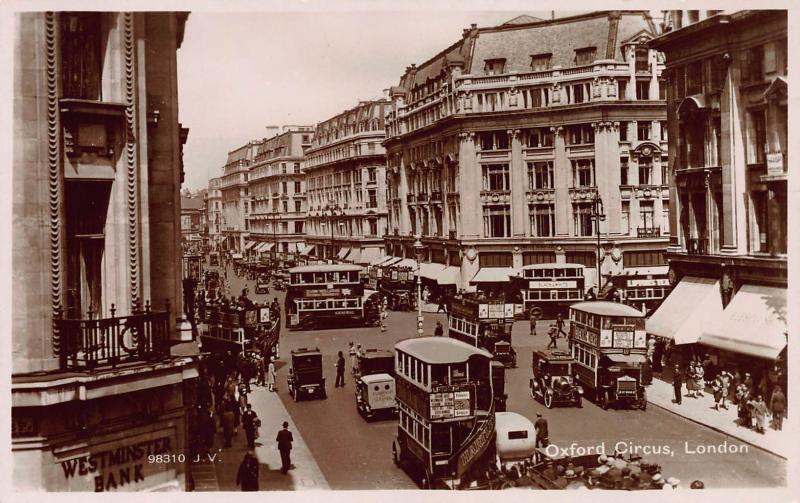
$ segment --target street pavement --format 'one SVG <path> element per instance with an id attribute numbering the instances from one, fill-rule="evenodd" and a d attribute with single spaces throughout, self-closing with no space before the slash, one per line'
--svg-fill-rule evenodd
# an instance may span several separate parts
<path id="1" fill-rule="evenodd" d="M 585 400 L 582 408 L 567 407 L 547 409 L 529 396 L 530 363 L 532 351 L 544 348 L 550 339 L 545 335 L 549 321 L 541 321 L 536 336 L 530 336 L 527 322 L 516 323 L 511 337 L 517 352 L 519 367 L 506 372 L 509 411 L 520 413 L 533 421 L 538 411 L 548 420 L 551 442 L 562 448 L 587 449 L 601 445 L 610 453 L 616 448 L 639 451 L 645 459 L 660 464 L 665 475 L 679 478 L 685 487 L 698 478 L 709 488 L 776 487 L 786 484 L 786 462 L 782 458 L 760 450 L 731 436 L 719 432 L 658 407 L 650 406 L 645 410 L 603 410 L 593 403 Z M 376 327 L 341 327 L 312 331 L 289 331 L 284 328 L 281 334 L 281 359 L 278 363 L 279 398 L 305 440 L 329 487 L 333 489 L 413 489 L 417 487 L 404 472 L 394 466 L 390 453 L 391 440 L 396 432 L 396 423 L 390 420 L 367 423 L 356 412 L 353 381 L 349 374 L 345 388 L 334 388 L 336 351 L 347 352 L 348 342 L 361 343 L 364 348 L 392 349 L 396 341 L 415 336 L 416 312 L 389 312 L 387 333 Z M 286 376 L 290 351 L 301 347 L 318 347 L 322 352 L 328 399 L 296 402 L 286 393 Z M 445 314 L 425 313 L 424 333 L 432 336 L 436 320 L 446 325 Z M 245 285 L 254 290 L 252 282 L 237 278 L 229 271 L 232 293 L 239 294 Z M 283 305 L 283 291 L 261 296 L 250 295 L 262 302 L 277 296 Z M 566 339 L 558 340 L 559 347 L 566 347 Z M 270 411 L 256 410 L 262 418 Z M 725 449 L 738 452 L 719 453 Z"/>

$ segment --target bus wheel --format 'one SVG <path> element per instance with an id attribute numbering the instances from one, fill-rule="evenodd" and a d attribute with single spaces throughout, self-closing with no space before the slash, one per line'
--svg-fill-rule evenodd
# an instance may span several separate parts
<path id="1" fill-rule="evenodd" d="M 420 486 L 422 490 L 427 490 L 431 489 L 431 485 L 429 473 L 428 473 L 427 469 L 426 469 L 422 479 L 420 482 Z"/>
<path id="2" fill-rule="evenodd" d="M 400 465 L 400 458 L 398 452 L 397 447 L 395 442 L 392 442 L 392 458 L 395 465 L 399 467 Z"/>

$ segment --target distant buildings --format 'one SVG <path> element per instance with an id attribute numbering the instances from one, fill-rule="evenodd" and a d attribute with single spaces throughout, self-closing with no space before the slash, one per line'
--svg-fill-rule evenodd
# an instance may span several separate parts
<path id="1" fill-rule="evenodd" d="M 205 203 L 206 215 L 206 221 L 208 225 L 207 237 L 209 246 L 211 250 L 216 251 L 219 249 L 222 238 L 222 230 L 225 228 L 222 207 L 221 178 L 213 178 L 209 180 Z"/>
<path id="2" fill-rule="evenodd" d="M 189 129 L 179 126 L 176 53 L 182 42 L 187 13 L 155 12 L 33 12 L 16 14 L 14 62 L 14 99 L 12 259 L 14 301 L 12 308 L 11 461 L 15 491 L 95 491 L 180 490 L 186 486 L 190 420 L 198 364 L 192 356 L 173 356 L 173 344 L 181 339 L 175 323 L 182 313 L 180 218 L 181 151 Z M 165 463 L 152 463 L 147 454 L 164 454 Z"/>
<path id="3" fill-rule="evenodd" d="M 603 284 L 613 275 L 635 274 L 666 278 L 666 250 L 670 205 L 667 183 L 667 139 L 663 58 L 646 44 L 657 35 L 657 28 L 646 11 L 605 11 L 545 21 L 521 17 L 495 27 L 465 29 L 461 39 L 421 64 L 409 66 L 391 92 L 392 109 L 387 120 L 388 223 L 387 254 L 413 258 L 412 243 L 419 234 L 426 249 L 422 260 L 456 272 L 430 278 L 445 277 L 459 288 L 473 288 L 479 283 L 503 285 L 526 264 L 573 263 L 585 265 L 586 289 L 599 282 L 595 270 L 598 255 L 596 198 L 601 198 L 604 219 L 599 223 Z"/>
<path id="4" fill-rule="evenodd" d="M 306 190 L 303 170 L 305 161 L 304 150 L 310 147 L 313 135 L 313 126 L 284 126 L 278 130 L 276 135 L 254 143 L 255 152 L 249 171 L 248 189 L 250 204 L 248 215 L 249 240 L 244 250 L 252 255 L 268 254 L 274 257 L 292 258 L 305 250 Z"/>
<path id="5" fill-rule="evenodd" d="M 721 367 L 754 372 L 755 381 L 782 353 L 784 365 L 787 340 L 787 289 L 788 77 L 787 12 L 783 10 L 735 11 L 669 11 L 666 21 L 668 32 L 650 43 L 650 47 L 666 54 L 668 83 L 668 111 L 671 167 L 668 180 L 673 209 L 668 254 L 671 279 L 677 286 L 648 322 L 648 332 L 673 340 L 685 350 L 683 355 L 710 353 Z"/>
<path id="6" fill-rule="evenodd" d="M 306 183 L 308 190 L 308 209 L 306 229 L 306 240 L 313 256 L 366 264 L 383 256 L 384 246 L 383 237 L 386 233 L 386 157 L 382 143 L 385 138 L 385 119 L 390 104 L 387 99 L 364 101 L 357 106 L 317 124 L 312 145 L 306 152 Z"/>
<path id="7" fill-rule="evenodd" d="M 246 239 L 249 235 L 249 194 L 248 190 L 249 168 L 255 155 L 255 142 L 250 142 L 228 153 L 228 157 L 221 176 L 219 188 L 222 201 L 222 217 L 224 221 L 222 232 L 224 248 L 235 254 L 243 254 L 246 244 Z"/>
<path id="8" fill-rule="evenodd" d="M 193 251 L 195 254 L 200 252 L 203 244 L 203 240 L 205 233 L 206 219 L 205 198 L 207 191 L 203 190 L 196 194 L 190 197 L 183 195 L 181 197 L 181 225 L 182 247 L 184 251 Z"/>

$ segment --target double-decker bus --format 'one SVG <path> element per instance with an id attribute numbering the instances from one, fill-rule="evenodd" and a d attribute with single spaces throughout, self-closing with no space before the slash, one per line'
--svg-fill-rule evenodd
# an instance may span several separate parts
<path id="1" fill-rule="evenodd" d="M 246 351 L 259 350 L 265 355 L 279 356 L 280 314 L 266 306 L 243 310 L 222 309 L 215 306 L 205 306 L 200 312 L 198 330 L 203 352 L 222 353 L 230 351 L 236 354 Z"/>
<path id="2" fill-rule="evenodd" d="M 379 320 L 379 301 L 377 292 L 364 288 L 361 278 L 363 267 L 350 264 L 321 264 L 295 267 L 289 270 L 289 281 L 285 302 L 285 308 L 287 319 L 287 328 L 294 329 L 302 328 L 313 329 L 326 322 L 348 322 L 356 324 L 376 324 Z"/>
<path id="3" fill-rule="evenodd" d="M 637 406 L 642 409 L 646 408 L 646 393 L 642 381 L 642 371 L 646 361 L 647 348 L 645 326 L 645 315 L 640 311 L 624 304 L 606 301 L 590 301 L 573 304 L 570 308 L 570 322 L 569 345 L 573 357 L 576 361 L 574 368 L 577 380 L 583 385 L 587 395 L 595 398 L 599 405 L 605 409 L 611 404 L 624 404 Z"/>
<path id="4" fill-rule="evenodd" d="M 392 310 L 412 310 L 416 308 L 416 283 L 415 270 L 410 267 L 404 266 L 399 267 L 395 266 L 388 266 L 383 267 L 382 276 L 380 280 L 380 289 L 381 295 L 387 299 L 388 308 Z"/>
<path id="5" fill-rule="evenodd" d="M 510 367 L 516 366 L 516 360 L 515 353 L 511 344 L 511 336 L 514 319 L 514 304 L 505 302 L 505 296 L 488 297 L 481 293 L 466 293 L 453 297 L 450 311 L 448 315 L 448 336 L 466 343 L 472 346 L 487 350 L 493 355 L 495 359 Z"/>
<path id="6" fill-rule="evenodd" d="M 656 309 L 671 290 L 670 282 L 667 276 L 668 272 L 668 266 L 636 269 L 625 274 L 612 277 L 610 281 L 619 294 L 619 300 L 629 305 L 639 308 L 646 313 Z"/>
<path id="7" fill-rule="evenodd" d="M 550 263 L 524 266 L 519 276 L 511 279 L 522 294 L 525 312 L 529 313 L 532 308 L 539 307 L 546 315 L 554 315 L 558 313 L 566 313 L 568 307 L 573 303 L 583 300 L 584 292 L 584 268 L 583 264 L 565 263 Z"/>
<path id="8" fill-rule="evenodd" d="M 395 345 L 396 398 L 398 409 L 398 431 L 392 445 L 392 453 L 395 463 L 402 468 L 424 488 L 468 488 L 482 480 L 489 462 L 495 459 L 495 410 L 492 355 L 484 350 L 450 338 L 431 336 L 402 340 Z"/>

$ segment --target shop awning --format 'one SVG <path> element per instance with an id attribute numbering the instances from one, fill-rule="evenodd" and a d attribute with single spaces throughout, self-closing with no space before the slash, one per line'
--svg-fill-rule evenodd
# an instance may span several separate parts
<path id="1" fill-rule="evenodd" d="M 516 276 L 519 271 L 513 268 L 507 267 L 487 267 L 479 269 L 479 270 L 469 283 L 484 283 L 505 282 L 509 282 L 511 276 Z"/>
<path id="2" fill-rule="evenodd" d="M 263 243 L 258 243 L 256 247 L 255 246 L 254 251 L 259 252 L 259 253 L 264 251 L 266 248 L 267 243 L 265 243 L 261 242 Z"/>
<path id="3" fill-rule="evenodd" d="M 413 269 L 415 272 L 417 268 L 417 261 L 413 259 L 407 258 L 403 258 L 405 259 L 402 259 L 396 263 L 393 264 L 389 263 L 394 267 L 407 267 Z"/>
<path id="4" fill-rule="evenodd" d="M 391 256 L 393 257 L 388 257 L 385 261 L 380 263 L 379 265 L 383 267 L 388 266 L 395 265 L 405 259 L 399 257 L 395 257 Z"/>
<path id="5" fill-rule="evenodd" d="M 722 306 L 719 285 L 719 281 L 714 279 L 685 276 L 662 303 L 656 311 L 646 320 L 646 331 L 651 334 L 662 337 L 673 339 L 676 344 L 688 344 L 697 342 L 707 323 L 722 316 Z"/>
<path id="6" fill-rule="evenodd" d="M 603 356 L 607 357 L 610 360 L 615 363 L 627 364 L 632 365 L 638 365 L 643 364 L 646 360 L 645 355 L 639 354 L 630 354 L 626 355 L 621 353 L 605 353 Z"/>
<path id="7" fill-rule="evenodd" d="M 361 250 L 361 260 L 357 263 L 373 265 L 375 261 L 379 259 L 380 255 L 380 248 L 365 248 Z"/>
<path id="8" fill-rule="evenodd" d="M 251 241 L 246 244 L 244 249 L 247 250 L 249 250 L 256 246 L 258 243 L 259 242 Z"/>
<path id="9" fill-rule="evenodd" d="M 351 249 L 346 247 L 340 249 L 337 255 L 337 258 L 341 260 L 343 259 L 350 253 Z"/>
<path id="10" fill-rule="evenodd" d="M 448 266 L 436 276 L 436 280 L 439 285 L 459 285 L 460 281 L 460 268 L 456 266 Z"/>
<path id="11" fill-rule="evenodd" d="M 669 271 L 669 266 L 665 265 L 663 266 L 641 267 L 628 267 L 624 269 L 623 274 L 625 275 L 629 275 L 646 276 L 650 275 L 655 276 L 667 276 Z"/>
<path id="12" fill-rule="evenodd" d="M 350 253 L 347 257 L 347 261 L 348 260 L 354 263 L 360 263 L 362 256 L 361 250 L 356 248 L 352 248 Z"/>
<path id="13" fill-rule="evenodd" d="M 315 246 L 313 245 L 309 245 L 305 247 L 303 251 L 300 252 L 301 255 L 308 256 L 315 248 Z"/>
<path id="14" fill-rule="evenodd" d="M 295 245 L 298 253 L 302 254 L 306 247 L 306 244 L 302 242 L 297 242 Z"/>
<path id="15" fill-rule="evenodd" d="M 382 264 L 392 258 L 394 258 L 390 256 L 383 256 L 381 257 L 376 259 L 370 262 L 370 265 L 375 266 L 381 265 Z"/>
<path id="16" fill-rule="evenodd" d="M 443 271 L 447 267 L 443 264 L 437 263 L 420 263 L 420 276 L 431 280 L 435 280 L 439 273 Z"/>
<path id="17" fill-rule="evenodd" d="M 723 312 L 721 318 L 710 324 L 700 337 L 699 343 L 725 350 L 756 357 L 774 360 L 787 344 L 787 324 L 786 289 L 745 284 L 739 289 Z"/>

